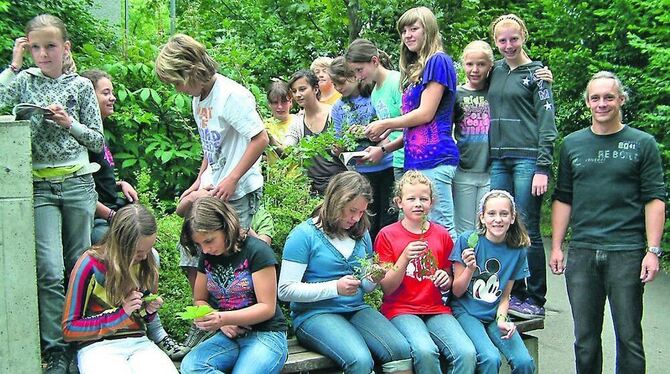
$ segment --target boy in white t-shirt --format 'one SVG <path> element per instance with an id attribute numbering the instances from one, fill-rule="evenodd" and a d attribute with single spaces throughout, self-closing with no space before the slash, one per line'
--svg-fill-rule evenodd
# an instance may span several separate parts
<path id="1" fill-rule="evenodd" d="M 177 91 L 185 93 L 193 97 L 192 105 L 194 117 L 198 127 L 204 155 L 197 179 L 180 197 L 177 214 L 185 217 L 196 198 L 203 196 L 215 196 L 224 200 L 231 204 L 239 216 L 241 227 L 248 229 L 261 197 L 263 182 L 260 165 L 260 157 L 269 141 L 262 119 L 257 112 L 255 99 L 249 90 L 236 82 L 217 73 L 218 64 L 209 56 L 203 45 L 189 36 L 182 34 L 175 34 L 161 50 L 155 62 L 156 73 L 161 81 L 174 85 Z M 186 272 L 192 287 L 195 280 L 197 264 L 197 254 L 187 252 L 183 250 L 180 264 Z"/>

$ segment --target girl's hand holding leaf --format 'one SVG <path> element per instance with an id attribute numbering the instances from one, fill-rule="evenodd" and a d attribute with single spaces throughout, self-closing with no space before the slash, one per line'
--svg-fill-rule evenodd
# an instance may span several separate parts
<path id="1" fill-rule="evenodd" d="M 362 282 L 352 275 L 346 275 L 337 280 L 337 291 L 339 295 L 347 296 L 351 296 L 356 294 L 361 283 Z"/>
<path id="2" fill-rule="evenodd" d="M 389 266 L 385 266 L 382 264 L 373 264 L 370 269 L 368 277 L 370 281 L 374 283 L 378 283 L 384 278 L 386 274 L 389 269 Z"/>
<path id="3" fill-rule="evenodd" d="M 217 330 L 226 325 L 224 318 L 224 312 L 212 312 L 194 320 L 194 323 L 199 329 L 207 331 L 212 331 Z"/>
<path id="4" fill-rule="evenodd" d="M 132 290 L 126 297 L 123 302 L 122 307 L 124 311 L 127 315 L 130 315 L 141 308 L 143 302 L 142 297 L 142 293 L 136 290 Z"/>
<path id="5" fill-rule="evenodd" d="M 467 268 L 473 270 L 477 267 L 475 253 L 474 249 L 470 248 L 466 249 L 462 252 L 462 259 Z"/>
<path id="6" fill-rule="evenodd" d="M 469 247 L 473 249 L 475 249 L 477 245 L 479 240 L 479 236 L 475 230 L 468 238 L 467 242 Z"/>
<path id="7" fill-rule="evenodd" d="M 163 304 L 163 298 L 157 295 L 153 295 L 156 297 L 152 299 L 154 300 L 146 301 L 147 297 L 145 297 L 146 308 L 145 308 L 147 313 L 151 314 L 155 313 L 158 309 L 160 309 Z"/>

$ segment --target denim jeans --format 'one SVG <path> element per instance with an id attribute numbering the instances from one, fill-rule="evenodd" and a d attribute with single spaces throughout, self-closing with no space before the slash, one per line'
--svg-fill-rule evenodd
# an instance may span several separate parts
<path id="1" fill-rule="evenodd" d="M 500 329 L 495 321 L 487 323 L 481 321 L 466 312 L 456 313 L 456 318 L 474 345 L 477 352 L 477 373 L 488 374 L 493 374 L 498 373 L 501 365 L 500 353 L 506 358 L 512 370 L 512 374 L 533 374 L 535 371 L 535 364 L 524 344 L 522 339 L 518 332 L 515 332 L 510 339 L 502 339 Z"/>
<path id="2" fill-rule="evenodd" d="M 443 226 L 448 230 L 451 237 L 455 243 L 457 235 L 454 223 L 454 205 L 452 191 L 452 184 L 456 170 L 456 166 L 448 165 L 440 165 L 432 169 L 418 170 L 430 179 L 433 185 L 434 193 L 436 200 L 429 215 L 429 219 Z"/>
<path id="3" fill-rule="evenodd" d="M 523 222 L 526 227 L 532 244 L 527 250 L 527 257 L 530 274 L 525 283 L 521 281 L 515 282 L 512 294 L 522 300 L 529 298 L 538 306 L 543 306 L 546 301 L 547 284 L 546 279 L 546 258 L 540 232 L 540 212 L 542 201 L 542 196 L 536 197 L 531 194 L 532 182 L 536 168 L 534 159 L 493 159 L 491 167 L 491 190 L 498 189 L 505 190 L 514 196 L 516 205 Z"/>
<path id="4" fill-rule="evenodd" d="M 302 323 L 295 332 L 300 343 L 305 347 L 320 353 L 332 359 L 343 369 L 345 373 L 370 374 L 374 367 L 374 358 L 382 363 L 382 370 L 387 373 L 412 369 L 410 347 L 407 341 L 388 319 L 372 308 L 366 308 L 355 312 L 343 314 L 326 313 L 314 315 Z"/>
<path id="5" fill-rule="evenodd" d="M 219 331 L 215 335 L 194 347 L 183 359 L 180 369 L 183 374 L 198 373 L 250 373 L 267 374 L 280 373 L 288 356 L 288 348 L 286 332 L 280 331 L 251 331 L 246 335 L 231 339 Z"/>
<path id="6" fill-rule="evenodd" d="M 602 343 L 601 339 L 605 300 L 609 300 L 616 339 L 616 373 L 645 373 L 645 358 L 641 322 L 643 310 L 643 284 L 639 279 L 642 260 L 644 256 L 644 250 L 609 251 L 593 249 L 571 249 L 568 254 L 565 271 L 566 285 L 574 321 L 576 373 L 602 373 Z"/>
<path id="7" fill-rule="evenodd" d="M 476 365 L 476 352 L 472 343 L 455 318 L 449 314 L 428 315 L 423 318 L 416 315 L 406 314 L 397 316 L 391 319 L 391 323 L 403 334 L 408 341 L 411 349 L 415 373 L 441 373 L 440 354 L 449 362 L 449 373 L 474 373 Z"/>
<path id="8" fill-rule="evenodd" d="M 490 190 L 490 173 L 467 172 L 457 168 L 453 182 L 453 191 L 455 222 L 455 227 L 459 236 L 467 231 L 476 229 L 476 225 L 479 219 L 479 204 L 485 193 Z"/>
<path id="9" fill-rule="evenodd" d="M 374 215 L 370 216 L 370 227 L 369 231 L 373 241 L 380 229 L 397 221 L 398 215 L 396 209 L 391 209 L 393 205 L 392 201 L 393 195 L 394 177 L 392 167 L 387 169 L 375 172 L 366 173 L 362 173 L 370 183 L 373 191 L 373 200 L 368 208 Z"/>
<path id="10" fill-rule="evenodd" d="M 62 337 L 61 322 L 65 297 L 66 278 L 82 253 L 91 246 L 90 240 L 97 197 L 93 180 L 90 174 L 65 179 L 61 182 L 37 181 L 33 183 L 38 294 L 41 342 L 43 351 L 63 351 L 67 346 Z"/>
<path id="11" fill-rule="evenodd" d="M 169 357 L 145 337 L 131 337 L 127 338 L 103 340 L 81 348 L 77 354 L 79 374 L 105 374 L 128 373 L 154 373 L 177 374 L 177 370 Z"/>

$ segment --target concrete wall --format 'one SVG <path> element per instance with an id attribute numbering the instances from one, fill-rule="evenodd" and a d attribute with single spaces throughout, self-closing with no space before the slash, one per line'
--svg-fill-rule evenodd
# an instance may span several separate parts
<path id="1" fill-rule="evenodd" d="M 91 12 L 95 17 L 107 19 L 112 25 L 122 26 L 124 21 L 124 17 L 123 13 L 124 7 L 124 0 L 95 0 Z"/>
<path id="2" fill-rule="evenodd" d="M 41 369 L 36 274 L 31 158 L 30 125 L 27 120 L 17 122 L 0 122 L 0 373 L 40 373 Z"/>

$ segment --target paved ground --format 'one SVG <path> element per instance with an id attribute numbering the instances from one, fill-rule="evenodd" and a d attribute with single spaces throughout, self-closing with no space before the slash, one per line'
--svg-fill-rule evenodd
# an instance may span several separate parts
<path id="1" fill-rule="evenodd" d="M 566 292 L 564 276 L 555 276 L 548 271 L 548 301 L 546 305 L 547 313 L 544 330 L 531 332 L 539 338 L 539 374 L 555 373 L 559 374 L 574 373 L 573 329 L 572 318 Z M 643 327 L 644 335 L 644 341 L 647 363 L 647 373 L 653 374 L 670 373 L 670 364 L 667 359 L 670 355 L 670 323 L 668 317 L 670 302 L 670 277 L 662 272 L 652 283 L 645 286 Z M 603 368 L 603 373 L 614 373 L 615 347 L 615 341 L 609 309 L 606 309 L 606 318 L 604 323 L 603 342 L 604 359 Z M 547 246 L 547 256 L 549 256 L 549 247 Z"/>

